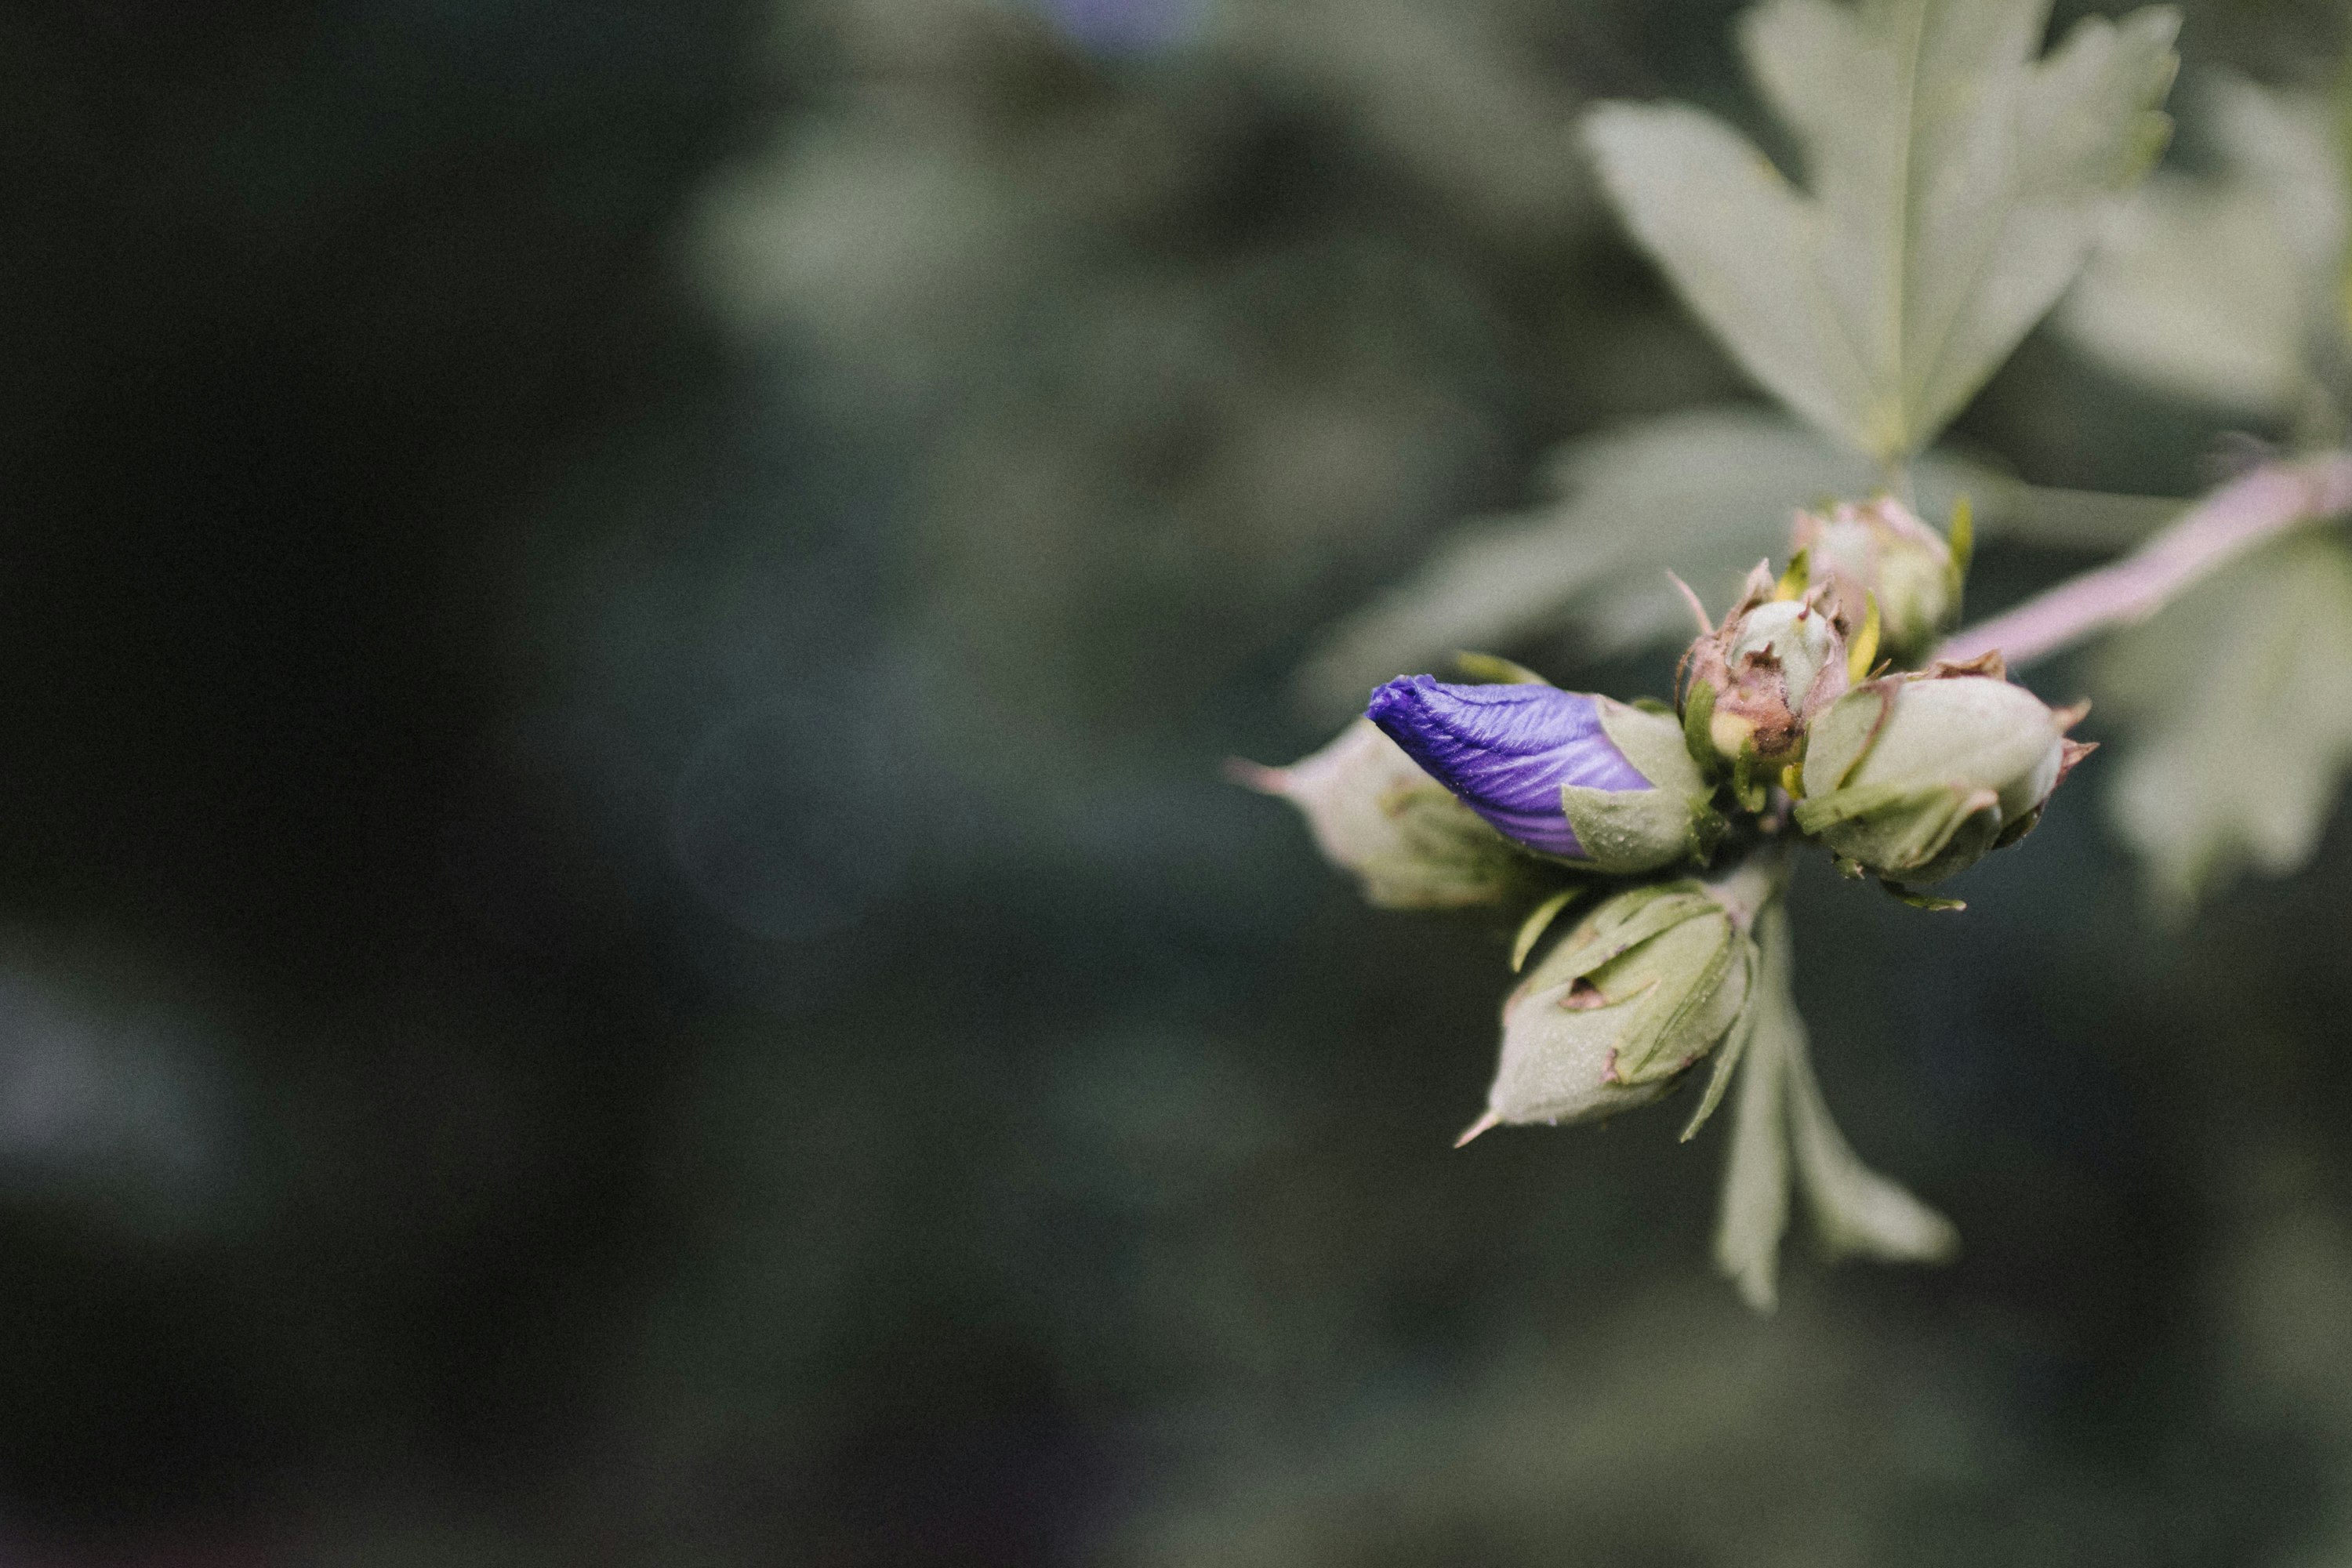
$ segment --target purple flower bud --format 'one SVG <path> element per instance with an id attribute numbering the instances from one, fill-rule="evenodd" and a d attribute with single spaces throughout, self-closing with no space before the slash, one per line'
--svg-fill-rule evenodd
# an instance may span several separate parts
<path id="1" fill-rule="evenodd" d="M 1549 856 L 1581 859 L 1587 856 L 1563 808 L 1563 785 L 1610 791 L 1647 791 L 1654 786 L 1623 754 L 1602 726 L 1598 699 L 1541 684 L 1453 685 L 1422 675 L 1392 680 L 1375 692 L 1366 714 L 1424 770 L 1503 834 Z"/>

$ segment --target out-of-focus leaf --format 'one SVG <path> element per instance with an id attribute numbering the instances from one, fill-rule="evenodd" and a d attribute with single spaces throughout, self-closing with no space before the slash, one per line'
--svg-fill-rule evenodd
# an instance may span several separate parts
<path id="1" fill-rule="evenodd" d="M 2259 415 L 2291 409 L 2308 384 L 2304 363 L 2302 288 L 2293 259 L 2278 242 L 2266 197 L 2242 179 L 2210 183 L 2174 177 L 2149 190 L 2116 226 L 2113 249 L 2104 253 L 2059 316 L 2068 338 L 2117 372 L 2161 390 Z"/>
<path id="2" fill-rule="evenodd" d="M 2352 556 L 2333 539 L 2304 536 L 2239 563 L 2106 646 L 2097 669 L 2097 693 L 2131 731 L 2131 751 L 2110 773 L 2108 803 L 2118 830 L 2142 858 L 2158 898 L 2178 911 L 2224 874 L 2247 862 L 2272 875 L 2292 872 L 2311 854 L 2352 755 Z"/>
<path id="3" fill-rule="evenodd" d="M 1759 920 L 1760 993 L 1740 1072 L 1732 1142 L 1726 1164 L 1715 1244 L 1717 1266 L 1735 1281 L 1745 1301 L 1758 1311 L 1769 1310 L 1777 1300 L 1777 1259 L 1789 1212 L 1789 1157 L 1784 1114 L 1790 1030 L 1800 1026 L 1790 992 L 1790 948 L 1785 913 L 1776 906 Z"/>
<path id="4" fill-rule="evenodd" d="M 1829 1256 L 1861 1255 L 1894 1261 L 1939 1261 L 1951 1256 L 1958 1241 L 1951 1224 L 1897 1184 L 1863 1165 L 1835 1126 L 1811 1068 L 1807 1034 L 1791 992 L 1792 948 L 1785 912 L 1776 905 L 1759 919 L 1757 933 L 1761 955 L 1753 1030 L 1742 1062 L 1735 1132 L 1727 1164 L 1715 1247 L 1717 1267 L 1733 1279 L 1750 1307 L 1768 1311 L 1777 1300 L 1777 1255 L 1788 1215 L 1791 1147 L 1795 1171 Z"/>
<path id="5" fill-rule="evenodd" d="M 1685 106 L 1602 105 L 1586 121 L 1605 185 L 1636 237 L 1656 256 L 1687 301 L 1757 380 L 1823 430 L 1882 461 L 1898 461 L 1923 447 L 1960 408 L 2072 280 L 2117 199 L 2136 183 L 2162 145 L 2169 122 L 2156 110 L 2171 80 L 2177 13 L 2158 6 L 2115 23 L 2086 18 L 2052 56 L 2036 61 L 2050 0 L 1768 0 L 1747 16 L 1741 35 L 1752 74 L 1801 150 L 1810 191 L 1796 190 L 1746 139 L 1714 117 Z"/>
<path id="6" fill-rule="evenodd" d="M 1254 0 L 1205 7 L 1226 57 L 1285 81 L 1286 90 L 1327 103 L 1453 210 L 1481 227 L 1521 242 L 1557 244 L 1561 235 L 1599 216 L 1593 189 L 1574 154 L 1578 102 L 1553 60 L 1528 47 L 1527 20 L 1542 10 L 1491 0 Z"/>
<path id="7" fill-rule="evenodd" d="M 2054 549 L 2122 553 L 2137 546 L 2194 503 L 2177 498 L 2092 491 L 2013 483 L 1991 492 L 2000 502 L 1998 518 L 1991 528 L 1985 523 L 1983 504 L 1978 503 L 1979 538 L 1995 531 L 2004 541 Z"/>
<path id="8" fill-rule="evenodd" d="M 1570 443 L 1553 460 L 1550 479 L 1560 500 L 1533 513 L 1481 520 L 1453 532 L 1418 572 L 1336 626 L 1300 671 L 1301 697 L 1322 713 L 1360 708 L 1370 688 L 1391 677 L 1433 668 L 1457 648 L 1505 647 L 1575 623 L 1604 652 L 1691 635 L 1692 624 L 1665 574 L 1678 572 L 1719 611 L 1759 557 L 1786 553 L 1794 510 L 1831 497 L 1864 494 L 1880 482 L 1876 466 L 1769 411 L 1721 406 L 1684 411 Z M 1914 480 L 1923 512 L 1940 518 L 1964 490 L 1988 530 L 2011 510 L 2015 482 L 1960 459 L 1935 456 L 1916 466 Z"/>
<path id="9" fill-rule="evenodd" d="M 2159 173 L 2132 198 L 2059 311 L 2055 321 L 2073 342 L 2118 372 L 2158 388 L 2246 413 L 2279 415 L 2293 412 L 2312 390 L 2311 351 L 2322 335 L 2337 330 L 2335 306 L 2347 233 L 2345 172 L 2326 104 L 2302 96 L 2266 89 L 2236 76 L 2214 74 L 2199 82 L 2198 104 L 2222 163 L 2212 178 Z"/>

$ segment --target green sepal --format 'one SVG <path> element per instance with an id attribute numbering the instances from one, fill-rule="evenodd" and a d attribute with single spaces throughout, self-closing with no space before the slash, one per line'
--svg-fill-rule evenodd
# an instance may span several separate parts
<path id="1" fill-rule="evenodd" d="M 1937 912 L 1957 912 L 1968 908 L 1964 900 L 1922 894 L 1882 877 L 1878 881 L 1882 889 L 1897 901 L 1915 909 Z"/>
<path id="2" fill-rule="evenodd" d="M 1888 784 L 1851 786 L 1799 802 L 1794 812 L 1800 829 L 1825 840 L 1833 850 L 1880 875 L 1924 884 L 1933 882 L 1969 866 L 1989 850 L 2000 826 L 1997 797 L 1990 791 L 1967 792 L 1951 785 Z"/>
<path id="3" fill-rule="evenodd" d="M 1959 803 L 1956 810 L 1957 820 L 1941 847 L 1916 865 L 1906 868 L 1891 868 L 1906 885 L 1930 885 L 1968 868 L 1990 852 L 2001 826 L 2001 816 L 1995 797 L 1988 790 Z"/>
<path id="4" fill-rule="evenodd" d="M 1702 809 L 1695 810 L 1690 816 L 1687 826 L 1686 848 L 1689 858 L 1700 867 L 1711 866 L 1717 848 L 1729 831 L 1729 820 L 1710 803 Z"/>
<path id="5" fill-rule="evenodd" d="M 1989 676 L 1950 673 L 1874 681 L 1842 697 L 1812 726 L 1803 775 L 1807 795 L 1794 813 L 1800 827 L 1872 872 L 1910 887 L 1954 874 L 1990 850 L 2021 837 L 2063 772 L 2067 752 L 2061 737 L 2079 710 L 2053 710 L 2024 689 Z"/>
<path id="6" fill-rule="evenodd" d="M 1719 909 L 1693 880 L 1684 879 L 1630 889 L 1602 906 L 1570 937 L 1571 948 L 1556 952 L 1544 964 L 1541 976 L 1548 984 L 1586 978 L 1635 947 L 1687 920 Z"/>
<path id="7" fill-rule="evenodd" d="M 1695 681 L 1684 699 L 1681 715 L 1685 752 L 1706 778 L 1714 779 L 1721 773 L 1722 761 L 1713 742 L 1710 727 L 1716 703 L 1717 693 L 1712 684 Z"/>
<path id="8" fill-rule="evenodd" d="M 1741 959 L 1747 968 L 1746 996 L 1739 1020 L 1717 1054 L 1708 1082 L 1700 1101 L 1679 1135 L 1678 1142 L 1689 1142 L 1717 1110 L 1754 1033 L 1759 1011 L 1756 1002 L 1759 956 L 1753 943 L 1743 945 Z"/>
<path id="9" fill-rule="evenodd" d="M 2042 818 L 2042 808 L 2038 806 L 2004 825 L 1993 844 L 1995 850 L 2011 847 L 2030 834 Z"/>
<path id="10" fill-rule="evenodd" d="M 1865 594 L 1865 612 L 1863 625 L 1848 647 L 1847 671 L 1850 683 L 1859 684 L 1868 679 L 1877 657 L 1884 628 L 1884 621 L 1877 595 L 1873 591 Z"/>
<path id="11" fill-rule="evenodd" d="M 1948 583 L 1954 614 L 1958 613 L 1972 561 L 1975 540 L 1972 508 L 1969 496 L 1963 493 L 1956 497 L 1947 533 L 1947 541 L 1950 553 Z"/>
<path id="12" fill-rule="evenodd" d="M 1891 697 L 1887 687 L 1879 683 L 1859 686 L 1841 697 L 1810 724 L 1802 775 L 1807 798 L 1825 796 L 1841 790 L 1868 753 L 1870 746 L 1885 720 Z"/>
<path id="13" fill-rule="evenodd" d="M 1521 970 L 1528 956 L 1563 909 L 1584 889 L 1572 887 L 1556 892 L 1538 904 L 1523 921 L 1515 937 L 1509 963 L 1510 971 L 1516 973 Z"/>
<path id="14" fill-rule="evenodd" d="M 1773 597 L 1776 602 L 1790 602 L 1802 600 L 1810 584 L 1810 552 L 1800 548 L 1792 556 L 1787 567 L 1775 584 Z"/>
<path id="15" fill-rule="evenodd" d="M 1490 684 L 1552 684 L 1543 677 L 1512 660 L 1482 652 L 1457 650 L 1453 657 L 1454 665 L 1458 671 L 1476 682 Z"/>
<path id="16" fill-rule="evenodd" d="M 1688 988 L 1641 1052 L 1621 1054 L 1617 1064 L 1618 1077 L 1629 1083 L 1646 1083 L 1680 1075 L 1730 1026 L 1737 1014 L 1711 1030 L 1697 1026 L 1702 1019 L 1723 1010 L 1730 968 L 1742 962 L 1742 944 L 1727 911 L 1696 916 L 1654 941 L 1653 948 L 1662 950 L 1669 943 L 1696 951 L 1700 938 L 1716 944 L 1696 982 Z M 1733 1002 L 1744 1001 L 1747 990 L 1743 978 Z M 1704 1044 L 1693 1045 L 1703 1035 Z"/>
<path id="17" fill-rule="evenodd" d="M 1691 857 L 1693 811 L 1687 800 L 1663 789 L 1614 791 L 1567 784 L 1560 789 L 1561 807 L 1582 851 L 1582 858 L 1594 868 L 1612 875 L 1628 875 L 1660 869 Z"/>
<path id="18" fill-rule="evenodd" d="M 1361 878 L 1367 900 L 1381 908 L 1433 908 L 1505 900 L 1537 877 L 1537 865 L 1499 835 L 1477 831 L 1486 825 L 1442 786 L 1415 784 L 1395 789 L 1380 799 L 1379 807 L 1392 825 L 1396 851 L 1351 868 Z"/>
<path id="19" fill-rule="evenodd" d="M 1640 1005 L 1671 978 L 1678 986 L 1671 1012 L 1621 1038 L 1614 1062 L 1615 1080 L 1628 1086 L 1650 1085 L 1677 1078 L 1727 1031 L 1736 1018 L 1717 1016 L 1745 1004 L 1747 985 L 1731 985 L 1727 975 L 1746 947 L 1726 910 L 1705 893 L 1694 892 L 1654 901 L 1635 921 L 1612 933 L 1603 946 L 1608 955 L 1596 964 L 1580 958 L 1567 971 L 1569 979 L 1590 978 L 1602 994 L 1605 1008 Z"/>
<path id="20" fill-rule="evenodd" d="M 1488 905 L 1517 905 L 1558 884 L 1555 878 L 1432 778 L 1369 720 L 1357 719 L 1322 749 L 1285 768 L 1267 768 L 1235 761 L 1228 769 L 1238 783 L 1286 800 L 1303 814 L 1325 858 L 1357 877 L 1367 900 L 1378 907 L 1403 909 L 1457 909 Z"/>
<path id="21" fill-rule="evenodd" d="M 1751 744 L 1744 743 L 1733 764 L 1730 786 L 1735 800 L 1741 809 L 1750 814 L 1762 813 L 1769 802 L 1769 792 L 1774 770 L 1759 756 Z"/>
<path id="22" fill-rule="evenodd" d="M 1713 793 L 1706 773 L 1690 755 L 1669 711 L 1654 712 L 1601 697 L 1595 701 L 1596 719 L 1613 747 L 1659 792 L 1671 793 L 1687 799 Z"/>
<path id="23" fill-rule="evenodd" d="M 1795 804 L 1794 816 L 1800 829 L 1817 836 L 1827 829 L 1859 818 L 1939 798 L 1957 797 L 1958 793 L 1948 786 L 1891 784 L 1857 785 L 1811 795 Z"/>
<path id="24" fill-rule="evenodd" d="M 1587 860 L 1596 868 L 1612 874 L 1631 874 L 1658 869 L 1689 858 L 1706 858 L 1724 828 L 1711 800 L 1715 790 L 1688 753 L 1671 715 L 1654 713 L 1601 698 L 1595 703 L 1599 722 L 1612 745 L 1652 785 L 1643 790 L 1609 790 L 1571 784 L 1560 788 L 1562 809 Z"/>

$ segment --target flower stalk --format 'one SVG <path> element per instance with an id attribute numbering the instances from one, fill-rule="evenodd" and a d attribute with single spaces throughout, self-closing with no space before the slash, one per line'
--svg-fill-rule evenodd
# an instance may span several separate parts
<path id="1" fill-rule="evenodd" d="M 2352 453 L 2332 452 L 2305 459 L 2266 464 L 2221 487 L 2130 554 L 2103 568 L 2081 574 L 1998 616 L 1958 632 L 1935 651 L 1937 660 L 1963 664 L 1997 651 L 2012 669 L 2039 661 L 2100 632 L 2145 620 L 2190 587 L 2260 544 L 2302 526 L 2352 511 Z"/>

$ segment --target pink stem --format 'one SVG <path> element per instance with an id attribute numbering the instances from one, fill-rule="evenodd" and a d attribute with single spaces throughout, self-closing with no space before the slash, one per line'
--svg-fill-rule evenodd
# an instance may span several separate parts
<path id="1" fill-rule="evenodd" d="M 2299 525 L 2352 510 L 2352 453 L 2338 452 L 2305 460 L 2267 464 L 2217 489 L 2127 557 L 2070 580 L 1994 618 L 1958 632 L 1935 651 L 1935 658 L 1961 663 L 1998 650 L 2012 669 L 2037 661 L 2093 634 L 2145 619 L 2187 588 L 2254 546 Z"/>

